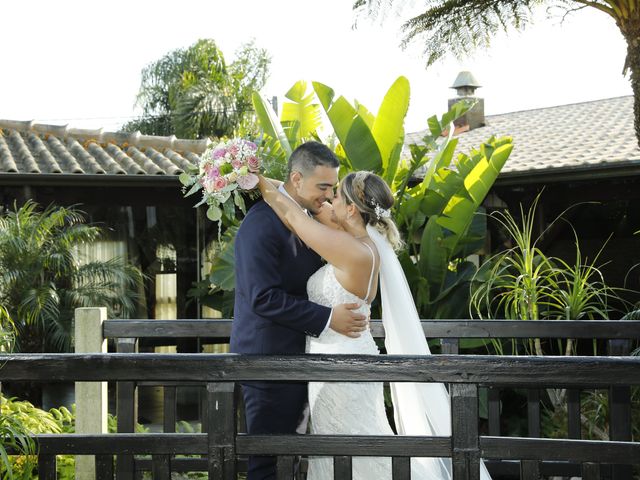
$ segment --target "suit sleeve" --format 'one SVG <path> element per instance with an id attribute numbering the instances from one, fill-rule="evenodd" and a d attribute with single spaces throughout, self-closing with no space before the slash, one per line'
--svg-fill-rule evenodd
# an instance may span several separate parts
<path id="1" fill-rule="evenodd" d="M 319 336 L 327 326 L 331 313 L 331 309 L 312 302 L 306 299 L 289 294 L 281 288 L 282 280 L 279 261 L 285 241 L 274 224 L 275 219 L 256 211 L 257 215 L 245 218 L 244 222 L 250 222 L 236 238 L 235 247 L 236 260 L 244 273 L 247 293 L 254 313 L 266 319 L 308 335 Z"/>

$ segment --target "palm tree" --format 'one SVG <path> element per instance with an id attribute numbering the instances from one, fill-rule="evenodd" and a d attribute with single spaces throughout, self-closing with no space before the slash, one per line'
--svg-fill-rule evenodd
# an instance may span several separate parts
<path id="1" fill-rule="evenodd" d="M 222 53 L 212 39 L 202 39 L 185 49 L 175 49 L 144 68 L 137 103 L 143 110 L 142 118 L 128 123 L 121 128 L 125 131 L 139 130 L 143 133 L 155 135 L 176 135 L 182 138 L 201 138 L 212 136 L 232 135 L 251 109 L 251 92 L 262 88 L 266 82 L 270 60 L 266 51 L 255 46 L 253 42 L 245 44 L 236 52 L 236 58 L 231 64 L 227 64 Z"/>
<path id="2" fill-rule="evenodd" d="M 424 47 L 427 65 L 433 64 L 449 51 L 458 57 L 469 54 L 475 47 L 486 48 L 489 44 L 492 36 L 500 30 L 507 30 L 510 26 L 520 31 L 531 21 L 533 7 L 545 5 L 565 9 L 566 14 L 585 8 L 593 8 L 609 16 L 617 25 L 627 44 L 627 53 L 623 71 L 624 76 L 630 71 L 632 88 L 634 93 L 634 108 L 636 137 L 640 146 L 640 0 L 425 0 L 426 8 L 424 12 L 404 22 L 403 27 L 405 34 L 403 45 L 419 41 Z M 358 16 L 378 17 L 393 9 L 400 15 L 407 0 L 356 0 L 353 6 Z"/>
<path id="3" fill-rule="evenodd" d="M 137 287 L 142 279 L 141 271 L 118 258 L 104 262 L 96 261 L 80 264 L 74 249 L 79 244 L 93 242 L 101 236 L 101 230 L 97 227 L 84 224 L 82 213 L 73 208 L 49 207 L 40 212 L 36 203 L 29 201 L 21 207 L 8 211 L 0 220 L 0 303 L 6 310 L 15 330 L 14 350 L 21 352 L 69 352 L 72 345 L 72 322 L 75 308 L 87 306 L 107 306 L 111 317 L 115 316 L 116 311 L 126 318 L 135 312 Z"/>

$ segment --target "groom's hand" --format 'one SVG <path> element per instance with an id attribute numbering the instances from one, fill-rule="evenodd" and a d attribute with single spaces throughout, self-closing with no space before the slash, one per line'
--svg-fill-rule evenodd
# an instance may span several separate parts
<path id="1" fill-rule="evenodd" d="M 341 304 L 333 307 L 330 323 L 330 328 L 339 333 L 354 338 L 360 337 L 360 332 L 365 331 L 368 325 L 368 320 L 366 316 L 362 314 L 353 311 L 361 306 L 355 302 L 350 304 Z"/>

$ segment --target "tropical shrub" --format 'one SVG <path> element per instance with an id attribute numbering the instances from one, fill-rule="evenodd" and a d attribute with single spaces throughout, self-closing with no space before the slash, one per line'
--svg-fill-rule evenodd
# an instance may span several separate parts
<path id="1" fill-rule="evenodd" d="M 352 104 L 342 96 L 337 97 L 331 88 L 318 82 L 312 82 L 313 92 L 308 93 L 306 81 L 298 81 L 287 93 L 280 120 L 267 102 L 254 92 L 253 101 L 269 150 L 265 149 L 264 155 L 282 164 L 295 147 L 306 140 L 321 140 L 322 110 L 329 120 L 331 131 L 325 143 L 331 146 L 341 161 L 341 175 L 353 170 L 368 170 L 378 174 L 388 182 L 396 198 L 394 215 L 407 241 L 407 248 L 400 256 L 421 315 L 426 318 L 459 318 L 466 315 L 469 295 L 469 283 L 475 272 L 475 265 L 465 259 L 483 246 L 486 229 L 484 217 L 475 214 L 512 151 L 511 137 L 491 138 L 477 149 L 454 158 L 458 140 L 454 137 L 453 122 L 474 106 L 470 101 L 461 101 L 439 118 L 435 115 L 428 119 L 429 132 L 422 140 L 422 145 L 410 145 L 410 158 L 401 159 L 404 143 L 404 120 L 409 106 L 410 88 L 407 78 L 399 77 L 387 91 L 376 116 L 361 103 Z M 425 171 L 422 180 L 416 178 L 416 172 Z"/>
<path id="2" fill-rule="evenodd" d="M 473 317 L 484 318 L 505 318 L 519 320 L 560 320 L 609 319 L 613 312 L 611 304 L 613 299 L 620 300 L 616 290 L 606 284 L 600 268 L 597 264 L 601 249 L 592 261 L 587 261 L 582 255 L 577 234 L 573 231 L 575 242 L 575 260 L 571 264 L 563 259 L 546 255 L 538 246 L 540 239 L 556 222 L 564 221 L 562 213 L 536 237 L 535 232 L 535 219 L 539 195 L 526 213 L 521 205 L 520 222 L 508 211 L 495 211 L 490 217 L 502 226 L 513 242 L 514 246 L 491 257 L 483 263 L 476 275 L 477 281 L 472 296 L 470 308 Z M 523 346 L 526 353 L 538 355 L 546 354 L 539 338 Z M 575 353 L 575 342 L 570 339 L 555 353 L 568 355 Z M 499 353 L 504 353 L 501 343 L 493 343 Z M 513 347 L 512 351 L 517 354 L 517 348 Z"/>
<path id="3" fill-rule="evenodd" d="M 116 317 L 116 311 L 125 318 L 135 312 L 138 286 L 143 279 L 139 270 L 118 258 L 107 261 L 93 261 L 80 265 L 74 248 L 80 244 L 92 242 L 100 238 L 102 232 L 98 227 L 84 224 L 83 214 L 76 209 L 50 206 L 41 211 L 35 203 L 29 201 L 22 206 L 6 212 L 0 219 L 0 303 L 5 307 L 15 326 L 15 350 L 21 352 L 69 352 L 72 344 L 72 322 L 75 308 L 99 305 L 108 307 L 110 316 Z"/>
<path id="4" fill-rule="evenodd" d="M 34 455 L 36 451 L 36 445 L 31 437 L 29 429 L 19 416 L 13 415 L 10 409 L 5 409 L 6 400 L 0 393 L 0 439 L 0 479 L 23 479 L 31 478 L 30 473 L 36 464 Z M 4 354 L 12 352 L 14 342 L 15 328 L 4 306 L 0 305 L 0 353 Z M 19 456 L 9 456 L 8 449 Z M 19 465 L 13 465 L 17 459 Z M 0 358 L 0 369 L 2 364 Z"/>
<path id="5" fill-rule="evenodd" d="M 298 145 L 309 140 L 319 140 L 331 147 L 341 161 L 341 176 L 353 170 L 369 170 L 382 176 L 391 187 L 396 199 L 394 214 L 408 246 L 400 257 L 421 315 L 425 318 L 460 318 L 467 314 L 470 282 L 475 272 L 475 265 L 465 259 L 483 246 L 486 232 L 485 216 L 475 214 L 481 209 L 481 204 L 512 150 L 511 137 L 491 138 L 468 154 L 455 155 L 457 140 L 454 136 L 453 122 L 473 107 L 473 102 L 461 101 L 440 117 L 433 116 L 427 120 L 429 130 L 421 145 L 410 145 L 410 158 L 402 158 L 405 137 L 404 122 L 409 105 L 410 89 L 408 79 L 400 76 L 387 91 L 376 116 L 358 101 L 353 104 L 324 84 L 313 82 L 311 92 L 306 81 L 297 81 L 287 92 L 280 118 L 257 92 L 252 95 L 255 112 L 263 132 L 259 151 L 268 176 L 284 180 L 288 156 Z M 235 233 L 232 229 L 224 242 L 217 245 L 209 278 L 190 291 L 227 316 L 231 312 L 234 283 L 233 250 L 229 243 Z M 421 171 L 425 173 L 422 179 L 417 178 L 416 173 Z M 323 114 L 329 121 L 329 125 L 323 124 Z"/>
<path id="6" fill-rule="evenodd" d="M 513 247 L 492 256 L 480 268 L 474 278 L 470 307 L 471 317 L 492 319 L 501 318 L 526 321 L 547 320 L 606 320 L 616 313 L 612 305 L 615 301 L 624 304 L 617 291 L 606 283 L 598 262 L 602 248 L 591 261 L 583 258 L 577 234 L 573 231 L 575 242 L 575 260 L 571 262 L 545 254 L 538 246 L 541 238 L 556 222 L 564 221 L 562 213 L 537 236 L 535 230 L 536 210 L 540 195 L 526 212 L 521 205 L 519 221 L 508 211 L 496 211 L 490 217 L 505 229 L 513 243 Z M 608 440 L 608 402 L 606 391 L 582 391 L 581 424 L 584 438 Z M 540 338 L 522 341 L 512 340 L 507 342 L 492 340 L 494 351 L 499 354 L 562 355 L 575 355 L 577 351 L 577 340 L 570 339 L 544 343 Z M 567 425 L 566 412 L 567 405 L 566 390 L 549 388 L 544 399 L 543 429 L 548 437 L 566 437 Z M 640 389 L 633 388 L 631 398 L 634 436 L 638 432 L 640 416 Z M 622 319 L 633 319 L 637 314 L 637 310 L 626 315 Z M 594 339 L 590 348 L 597 355 L 597 344 Z"/>

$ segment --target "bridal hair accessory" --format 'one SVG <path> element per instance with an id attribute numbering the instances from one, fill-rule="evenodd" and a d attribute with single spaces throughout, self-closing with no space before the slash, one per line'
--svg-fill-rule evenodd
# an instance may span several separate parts
<path id="1" fill-rule="evenodd" d="M 377 220 L 379 220 L 382 218 L 390 218 L 391 214 L 390 209 L 383 209 L 375 200 L 373 203 L 375 207 L 374 210 Z"/>

